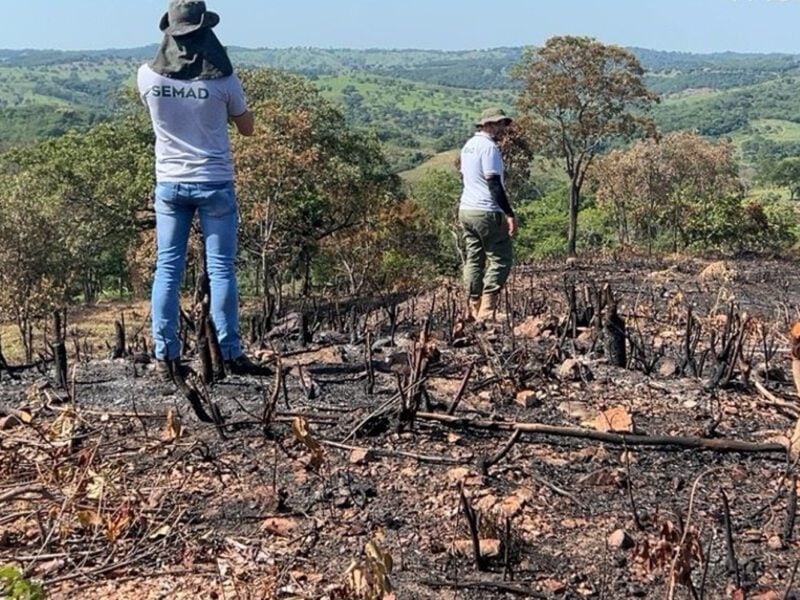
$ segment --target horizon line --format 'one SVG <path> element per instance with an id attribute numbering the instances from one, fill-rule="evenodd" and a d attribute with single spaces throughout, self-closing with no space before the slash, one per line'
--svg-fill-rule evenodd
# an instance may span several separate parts
<path id="1" fill-rule="evenodd" d="M 412 51 L 446 53 L 483 52 L 510 50 L 518 50 L 534 47 L 540 47 L 535 44 L 451 49 L 416 47 L 385 47 L 371 46 L 367 47 L 349 46 L 321 46 L 304 45 L 282 46 L 258 46 L 254 47 L 231 44 L 226 46 L 233 51 L 270 51 L 293 50 L 347 51 L 366 52 L 374 51 L 389 52 L 408 52 Z M 706 51 L 672 50 L 640 46 L 615 44 L 609 43 L 608 45 L 618 46 L 632 51 L 641 50 L 660 53 L 702 56 L 713 55 L 770 56 L 782 56 L 795 57 L 800 56 L 800 52 L 722 50 Z M 97 48 L 70 49 L 37 47 L 9 48 L 0 48 L 0 52 L 49 52 L 72 53 L 94 53 L 136 51 L 158 46 L 158 42 L 143 45 Z"/>

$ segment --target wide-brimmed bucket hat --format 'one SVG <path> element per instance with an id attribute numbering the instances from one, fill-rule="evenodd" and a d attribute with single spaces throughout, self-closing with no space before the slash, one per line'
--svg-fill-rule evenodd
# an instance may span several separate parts
<path id="1" fill-rule="evenodd" d="M 481 114 L 480 118 L 476 124 L 477 128 L 491 123 L 505 122 L 510 124 L 514 120 L 506 114 L 505 111 L 500 108 L 492 107 L 484 110 Z"/>
<path id="2" fill-rule="evenodd" d="M 159 27 L 163 33 L 173 36 L 181 36 L 190 34 L 202 29 L 213 28 L 220 22 L 219 14 L 207 10 L 205 1 L 199 0 L 171 0 L 168 7 L 168 11 L 162 16 Z"/>

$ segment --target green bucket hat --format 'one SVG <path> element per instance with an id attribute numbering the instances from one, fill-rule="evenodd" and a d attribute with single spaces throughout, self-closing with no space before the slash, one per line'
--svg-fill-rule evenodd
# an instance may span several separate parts
<path id="1" fill-rule="evenodd" d="M 476 124 L 477 128 L 490 123 L 504 122 L 510 123 L 514 120 L 506 114 L 502 109 L 495 107 L 485 109 L 482 113 L 479 120 Z"/>
<path id="2" fill-rule="evenodd" d="M 201 29 L 212 28 L 219 24 L 220 18 L 218 14 L 207 10 L 205 2 L 201 0 L 171 0 L 168 7 L 168 11 L 162 16 L 159 27 L 163 33 L 173 36 L 180 36 L 187 35 Z"/>

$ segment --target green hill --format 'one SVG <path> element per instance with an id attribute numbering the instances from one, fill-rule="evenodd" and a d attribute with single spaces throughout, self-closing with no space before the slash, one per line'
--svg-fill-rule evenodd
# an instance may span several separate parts
<path id="1" fill-rule="evenodd" d="M 350 124 L 375 130 L 398 172 L 409 169 L 442 151 L 457 147 L 469 134 L 472 121 L 482 108 L 493 103 L 513 108 L 515 82 L 509 78 L 509 70 L 522 57 L 521 47 L 466 51 L 290 48 L 284 49 L 253 49 L 230 47 L 231 57 L 238 67 L 268 66 L 302 73 L 314 80 L 326 97 L 340 104 Z M 800 56 L 781 54 L 693 54 L 633 48 L 646 70 L 646 83 L 663 97 L 653 114 L 661 130 L 692 129 L 712 137 L 729 136 L 742 148 L 743 157 L 752 162 L 767 157 L 800 154 Z M 0 149 L 58 134 L 72 128 L 82 128 L 114 114 L 123 90 L 132 84 L 137 65 L 154 54 L 155 45 L 141 48 L 79 52 L 62 52 L 50 50 L 0 51 Z"/>

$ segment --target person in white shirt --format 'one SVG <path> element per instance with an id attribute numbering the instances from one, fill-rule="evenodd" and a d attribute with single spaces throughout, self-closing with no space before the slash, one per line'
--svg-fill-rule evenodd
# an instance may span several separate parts
<path id="1" fill-rule="evenodd" d="M 180 372 L 179 295 L 185 264 L 187 245 L 193 219 L 198 215 L 204 239 L 211 294 L 210 312 L 227 370 L 235 374 L 257 373 L 259 368 L 244 355 L 240 339 L 238 313 L 238 287 L 235 270 L 237 247 L 238 212 L 234 184 L 234 170 L 227 123 L 232 122 L 240 134 L 248 136 L 254 133 L 254 119 L 248 107 L 240 81 L 234 72 L 226 51 L 212 31 L 219 21 L 218 14 L 207 10 L 205 2 L 198 0 L 171 0 L 160 22 L 163 38 L 155 58 L 139 68 L 137 80 L 139 93 L 149 111 L 155 135 L 156 181 L 155 197 L 157 261 L 152 293 L 152 328 L 157 371 L 163 379 L 174 381 Z"/>
<path id="2" fill-rule="evenodd" d="M 466 252 L 464 268 L 464 279 L 469 301 L 470 318 L 480 321 L 495 318 L 500 293 L 508 278 L 513 260 L 512 238 L 516 230 L 516 220 L 505 189 L 503 159 L 497 142 L 504 134 L 513 120 L 500 108 L 487 108 L 476 125 L 477 133 L 461 148 L 460 165 L 463 187 L 459 208 L 459 218 L 462 228 Z"/>

